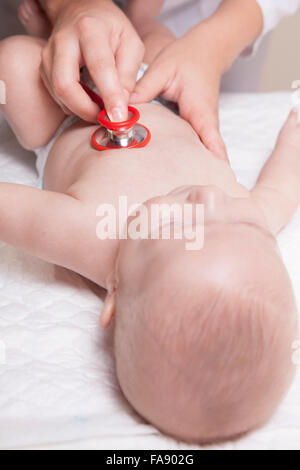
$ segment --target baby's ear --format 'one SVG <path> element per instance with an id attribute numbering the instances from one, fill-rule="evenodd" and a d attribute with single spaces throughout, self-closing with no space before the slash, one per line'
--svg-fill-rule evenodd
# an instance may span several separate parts
<path id="1" fill-rule="evenodd" d="M 108 280 L 107 283 L 107 293 L 102 311 L 100 317 L 100 327 L 104 329 L 108 327 L 110 324 L 113 317 L 115 313 L 116 305 L 116 289 L 115 284 L 114 277 L 115 276 L 111 275 Z"/>
<path id="2" fill-rule="evenodd" d="M 103 330 L 109 326 L 112 319 L 115 313 L 116 301 L 115 296 L 115 292 L 113 293 L 107 293 L 107 294 L 101 314 L 100 319 L 100 326 Z"/>

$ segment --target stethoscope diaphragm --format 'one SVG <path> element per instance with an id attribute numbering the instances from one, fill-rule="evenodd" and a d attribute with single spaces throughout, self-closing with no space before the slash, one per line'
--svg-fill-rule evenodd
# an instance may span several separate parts
<path id="1" fill-rule="evenodd" d="M 91 138 L 92 145 L 96 150 L 101 151 L 112 149 L 129 149 L 145 147 L 151 139 L 151 134 L 148 128 L 139 123 L 140 115 L 139 111 L 135 108 L 129 105 L 128 112 L 128 120 L 121 122 L 111 122 L 104 107 L 102 99 L 92 90 L 85 84 L 81 82 L 81 85 L 90 97 L 102 110 L 98 116 L 98 121 L 101 127 L 94 132 Z"/>
<path id="2" fill-rule="evenodd" d="M 146 127 L 138 123 L 140 116 L 139 111 L 135 108 L 130 106 L 128 109 L 129 117 L 127 121 L 119 122 L 113 122 L 109 120 L 106 110 L 102 110 L 98 116 L 98 120 L 102 127 L 101 127 L 95 131 L 92 137 L 92 144 L 95 149 L 101 151 L 112 149 L 120 149 L 125 148 L 129 149 L 145 147 L 149 142 L 151 138 L 151 133 Z"/>

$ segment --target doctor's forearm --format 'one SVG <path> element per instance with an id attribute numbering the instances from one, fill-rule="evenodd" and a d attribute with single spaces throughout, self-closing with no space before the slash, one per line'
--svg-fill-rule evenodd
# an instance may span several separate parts
<path id="1" fill-rule="evenodd" d="M 161 10 L 165 0 L 152 0 L 148 2 L 144 0 L 128 0 L 127 5 L 126 3 L 125 11 L 128 17 L 135 23 L 140 24 L 150 19 L 153 20 L 157 17 Z"/>
<path id="2" fill-rule="evenodd" d="M 199 25 L 198 28 L 206 28 L 209 34 L 213 34 L 216 42 L 219 46 L 223 57 L 223 73 L 227 70 L 246 47 L 253 43 L 262 33 L 264 24 L 263 15 L 261 8 L 256 0 L 223 0 L 216 13 Z"/>
<path id="3" fill-rule="evenodd" d="M 38 0 L 38 1 L 40 5 L 47 15 L 49 19 L 54 24 L 60 12 L 64 10 L 64 8 L 68 6 L 73 4 L 75 8 L 77 6 L 81 8 L 82 8 L 83 4 L 84 4 L 85 0 Z M 110 2 L 113 0 L 94 0 L 93 4 L 97 5 L 97 3 Z"/>

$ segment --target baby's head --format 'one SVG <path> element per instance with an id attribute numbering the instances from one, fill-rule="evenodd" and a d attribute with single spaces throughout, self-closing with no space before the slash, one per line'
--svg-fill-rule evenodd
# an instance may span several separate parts
<path id="1" fill-rule="evenodd" d="M 262 214 L 251 199 L 232 199 L 215 187 L 188 187 L 161 198 L 161 202 L 202 203 L 205 207 L 204 245 L 200 251 L 186 251 L 185 240 L 127 240 L 121 245 L 113 295 L 108 296 L 108 304 L 115 304 L 116 315 L 115 334 L 115 351 L 118 376 L 122 390 L 130 403 L 145 419 L 167 434 L 192 442 L 212 442 L 236 437 L 265 423 L 275 411 L 288 389 L 294 374 L 291 345 L 297 334 L 297 317 L 295 301 L 289 277 L 281 259 L 275 240 L 268 231 Z M 106 310 L 114 311 L 108 306 Z"/>

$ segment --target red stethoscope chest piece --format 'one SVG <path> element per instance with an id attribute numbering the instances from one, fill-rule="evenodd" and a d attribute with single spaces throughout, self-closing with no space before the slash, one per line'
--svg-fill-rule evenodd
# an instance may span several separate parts
<path id="1" fill-rule="evenodd" d="M 102 110 L 99 114 L 98 121 L 102 127 L 96 130 L 92 136 L 91 140 L 93 147 L 97 150 L 102 151 L 110 149 L 120 149 L 125 148 L 129 149 L 145 147 L 151 140 L 151 134 L 148 128 L 138 123 L 140 116 L 139 111 L 133 107 L 128 107 L 128 120 L 121 122 L 113 122 L 109 120 L 102 100 L 98 94 L 94 92 L 91 88 L 84 83 L 80 82 L 81 85 L 86 92 L 90 97 Z"/>
<path id="2" fill-rule="evenodd" d="M 151 138 L 151 133 L 146 127 L 138 123 L 140 116 L 139 111 L 135 108 L 130 106 L 128 109 L 128 120 L 121 122 L 113 122 L 109 120 L 106 110 L 101 111 L 98 117 L 98 122 L 103 126 L 96 130 L 92 136 L 92 144 L 95 149 L 101 151 L 112 149 L 129 149 L 145 147 L 149 142 Z"/>

